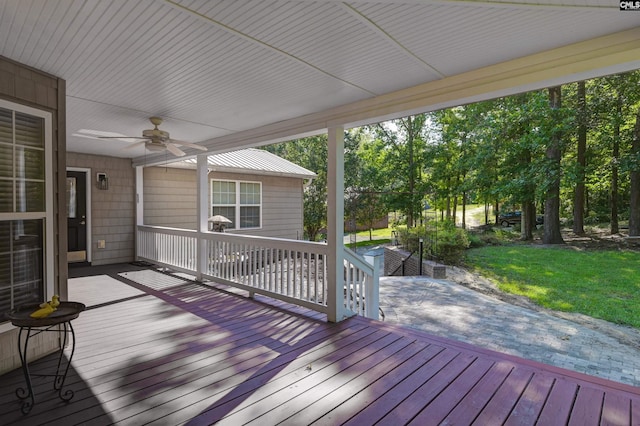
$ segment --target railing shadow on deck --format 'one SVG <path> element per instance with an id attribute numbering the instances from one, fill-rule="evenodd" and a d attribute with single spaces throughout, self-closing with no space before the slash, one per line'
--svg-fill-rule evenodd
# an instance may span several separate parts
<path id="1" fill-rule="evenodd" d="M 154 408 L 154 416 L 160 415 L 152 397 L 157 396 L 158 403 L 167 398 L 161 394 L 185 385 L 216 400 L 213 405 L 207 403 L 204 411 L 233 409 L 263 383 L 267 382 L 296 360 L 300 354 L 330 345 L 326 340 L 327 336 L 343 328 L 272 305 L 248 299 L 241 296 L 194 282 L 185 281 L 158 290 L 146 286 L 129 275 L 123 281 L 160 299 L 172 307 L 163 310 L 166 315 L 175 316 L 174 306 L 206 321 L 157 333 L 158 345 L 168 344 L 171 349 L 148 360 L 148 354 L 135 354 L 128 363 L 129 368 L 116 373 L 119 378 L 117 387 L 125 390 L 131 400 L 144 400 L 149 409 Z M 191 405 L 190 394 L 172 396 L 172 406 Z M 216 292 L 225 300 L 221 303 L 213 303 L 211 292 Z M 132 411 L 141 411 L 140 405 Z"/>

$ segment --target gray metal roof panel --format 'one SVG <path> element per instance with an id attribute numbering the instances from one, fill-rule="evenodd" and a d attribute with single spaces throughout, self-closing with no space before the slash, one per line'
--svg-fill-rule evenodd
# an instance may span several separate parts
<path id="1" fill-rule="evenodd" d="M 267 151 L 259 149 L 250 148 L 241 150 L 209 155 L 208 158 L 208 163 L 212 171 L 222 171 L 240 173 L 285 176 L 296 177 L 304 179 L 312 179 L 318 176 L 315 173 L 290 161 L 289 161 Z M 196 159 L 189 159 L 182 162 L 184 167 L 195 167 Z M 173 164 L 180 167 L 177 163 Z"/>

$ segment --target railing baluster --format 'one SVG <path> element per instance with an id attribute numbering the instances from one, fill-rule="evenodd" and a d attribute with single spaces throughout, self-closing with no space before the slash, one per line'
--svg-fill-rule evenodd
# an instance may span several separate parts
<path id="1" fill-rule="evenodd" d="M 296 278 L 298 274 L 298 252 L 292 250 L 291 252 L 293 257 L 292 262 L 293 260 L 292 277 L 291 277 L 293 297 L 300 297 L 297 286 L 297 282 Z"/>

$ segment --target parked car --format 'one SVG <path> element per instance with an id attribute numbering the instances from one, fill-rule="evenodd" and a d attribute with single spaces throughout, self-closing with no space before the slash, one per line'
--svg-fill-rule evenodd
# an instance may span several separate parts
<path id="1" fill-rule="evenodd" d="M 514 211 L 512 212 L 506 212 L 499 215 L 498 220 L 501 226 L 505 227 L 514 225 L 515 224 L 519 224 L 521 221 L 521 211 Z"/>
<path id="2" fill-rule="evenodd" d="M 501 226 L 505 227 L 510 226 L 521 223 L 521 215 L 522 217 L 521 211 L 514 211 L 510 212 L 503 213 L 499 215 L 498 220 Z M 536 215 L 536 225 L 542 225 L 544 222 L 544 216 L 540 215 Z"/>

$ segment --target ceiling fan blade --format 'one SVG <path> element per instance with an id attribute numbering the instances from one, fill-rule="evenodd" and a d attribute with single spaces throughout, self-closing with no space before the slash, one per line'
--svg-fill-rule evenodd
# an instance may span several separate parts
<path id="1" fill-rule="evenodd" d="M 134 137 L 125 136 L 121 137 L 99 137 L 96 139 L 116 139 L 121 140 L 126 142 L 130 142 L 133 140 L 149 140 L 149 138 L 143 137 Z"/>
<path id="2" fill-rule="evenodd" d="M 165 143 L 165 145 L 168 151 L 177 156 L 182 156 L 186 155 L 185 153 L 176 146 L 171 143 Z"/>
<path id="3" fill-rule="evenodd" d="M 143 141 L 137 142 L 131 145 L 125 147 L 122 149 L 126 149 L 126 150 L 134 148 L 138 146 L 143 145 L 147 143 L 144 139 Z"/>
<path id="4" fill-rule="evenodd" d="M 207 151 L 207 148 L 199 145 L 183 141 L 171 139 L 170 142 L 174 144 L 179 146 L 183 146 L 201 150 L 203 151 Z"/>

